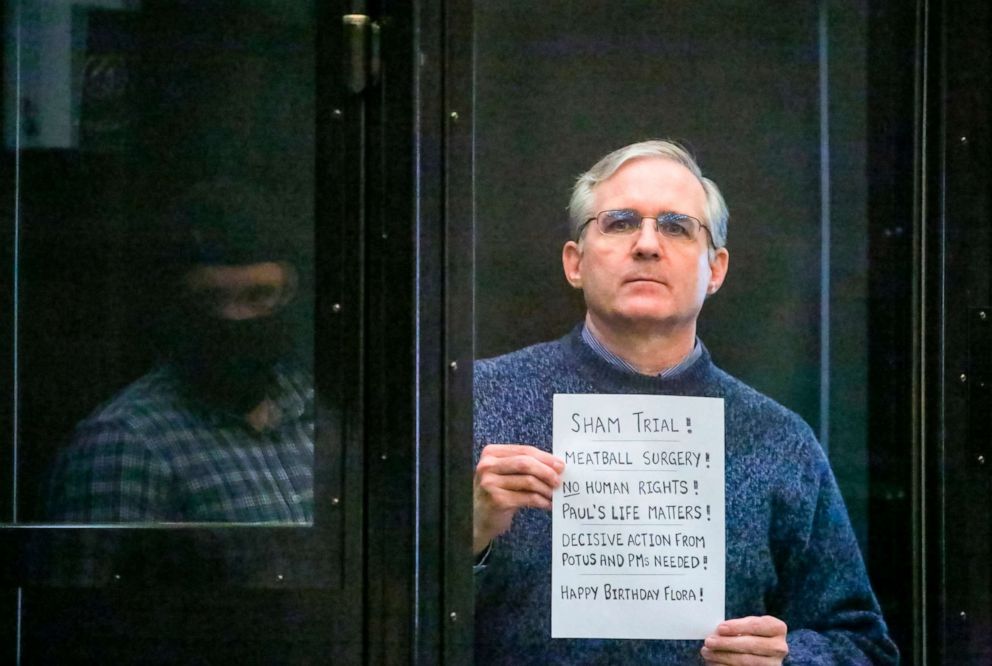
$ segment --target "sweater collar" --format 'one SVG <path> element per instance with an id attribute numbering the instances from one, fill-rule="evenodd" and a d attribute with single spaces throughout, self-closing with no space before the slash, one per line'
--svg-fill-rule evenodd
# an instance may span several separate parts
<path id="1" fill-rule="evenodd" d="M 700 383 L 712 378 L 716 371 L 708 351 L 702 342 L 698 341 L 699 354 L 675 376 L 649 376 L 612 364 L 584 341 L 582 336 L 583 324 L 581 323 L 560 340 L 568 359 L 589 382 L 604 392 L 614 393 L 623 393 L 698 394 Z"/>
<path id="2" fill-rule="evenodd" d="M 581 329 L 581 340 L 612 365 L 631 372 L 638 372 L 637 368 L 605 346 L 596 336 L 584 322 Z M 702 346 L 697 336 L 691 351 L 678 363 L 655 374 L 658 378 L 674 378 L 690 367 L 702 355 Z"/>

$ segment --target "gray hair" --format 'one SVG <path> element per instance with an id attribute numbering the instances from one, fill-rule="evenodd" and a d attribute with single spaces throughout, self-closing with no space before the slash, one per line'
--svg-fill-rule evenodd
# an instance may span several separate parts
<path id="1" fill-rule="evenodd" d="M 671 160 L 686 167 L 695 175 L 704 189 L 706 222 L 710 228 L 714 247 L 719 248 L 726 246 L 729 213 L 726 203 L 716 184 L 704 176 L 695 160 L 688 150 L 676 142 L 668 140 L 648 140 L 623 147 L 610 153 L 601 159 L 590 169 L 579 177 L 574 186 L 569 206 L 570 228 L 572 240 L 579 240 L 579 232 L 585 222 L 597 213 L 591 210 L 595 187 L 609 178 L 628 162 L 639 158 L 659 158 Z"/>

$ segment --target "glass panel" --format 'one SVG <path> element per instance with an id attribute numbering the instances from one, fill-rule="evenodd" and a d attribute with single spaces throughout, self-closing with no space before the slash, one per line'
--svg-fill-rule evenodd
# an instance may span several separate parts
<path id="1" fill-rule="evenodd" d="M 314 85 L 314 9 L 311 2 L 181 2 L 158 0 L 26 0 L 9 4 L 5 20 L 4 159 L 16 181 L 15 254 L 3 272 L 12 277 L 5 328 L 14 363 L 10 427 L 15 477 L 9 521 L 20 523 L 311 523 L 313 519 L 314 393 L 313 373 Z"/>
<path id="2" fill-rule="evenodd" d="M 633 363 L 639 349 L 625 324 L 648 319 L 634 305 L 625 313 L 620 287 L 608 281 L 639 262 L 598 264 L 603 282 L 596 284 L 596 275 L 578 275 L 581 289 L 572 289 L 562 274 L 562 247 L 570 239 L 567 207 L 576 177 L 615 148 L 650 138 L 673 138 L 686 145 L 708 176 L 717 182 L 729 206 L 729 270 L 719 293 L 706 298 L 695 330 L 716 365 L 801 416 L 826 451 L 862 554 L 869 550 L 868 521 L 892 520 L 898 507 L 869 502 L 868 280 L 872 267 L 869 261 L 868 4 L 826 2 L 758 9 L 751 2 L 721 2 L 718 8 L 677 2 L 476 2 L 476 353 L 482 359 L 548 340 L 557 340 L 585 321 L 587 303 L 610 328 L 598 341 L 607 349 L 573 339 L 586 353 Z M 591 392 L 645 392 L 645 382 L 595 383 L 587 373 L 570 385 L 552 358 L 564 345 L 480 367 L 483 387 L 477 383 L 477 456 L 485 443 L 511 442 L 551 446 L 550 392 L 589 392 L 590 385 L 614 389 Z M 540 616 L 528 614 L 516 588 L 487 570 L 477 599 L 477 641 L 491 622 L 503 622 L 507 611 L 529 624 L 499 639 L 525 642 L 549 625 L 546 591 Z M 529 512 L 509 529 L 518 535 L 497 543 L 494 567 L 529 566 L 533 562 L 518 551 L 499 560 L 498 543 L 552 548 L 539 530 L 543 512 Z M 909 578 L 878 596 L 906 608 L 911 604 Z M 540 367 L 546 375 L 530 394 L 522 379 L 508 372 Z M 551 582 L 543 558 L 528 583 L 536 590 Z M 735 603 L 732 579 L 752 574 L 728 567 L 728 613 Z M 507 416 L 505 405 L 542 410 L 525 418 Z M 899 178 L 891 164 L 872 164 L 870 172 Z M 766 456 L 752 472 L 759 476 L 777 462 Z M 639 606 L 645 613 L 668 612 L 678 606 Z M 661 263 L 684 270 L 660 249 Z M 610 207 L 637 206 L 629 201 L 607 201 Z M 727 524 L 728 543 L 741 525 Z M 638 210 L 643 215 L 656 215 L 670 209 Z M 597 221 L 586 227 L 585 234 L 598 233 Z M 583 259 L 592 273 L 597 259 Z"/>

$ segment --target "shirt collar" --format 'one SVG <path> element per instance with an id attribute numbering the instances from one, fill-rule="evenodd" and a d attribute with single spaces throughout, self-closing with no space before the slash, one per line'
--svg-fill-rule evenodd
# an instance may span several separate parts
<path id="1" fill-rule="evenodd" d="M 583 341 L 602 358 L 613 366 L 637 374 L 643 374 L 631 364 L 607 348 L 592 332 L 588 327 L 583 324 L 581 335 Z M 663 370 L 653 376 L 663 379 L 669 379 L 677 377 L 692 365 L 702 354 L 702 346 L 697 336 L 693 348 L 680 362 L 673 366 Z"/>
<path id="2" fill-rule="evenodd" d="M 267 430 L 275 429 L 287 423 L 301 420 L 307 416 L 308 409 L 313 402 L 314 396 L 313 381 L 309 373 L 291 362 L 278 362 L 273 369 L 273 377 L 267 397 L 274 403 L 280 414 L 278 425 Z M 241 425 L 245 425 L 245 416 L 202 401 L 195 396 L 191 396 L 196 406 L 206 421 L 214 425 L 220 425 L 233 422 Z"/>

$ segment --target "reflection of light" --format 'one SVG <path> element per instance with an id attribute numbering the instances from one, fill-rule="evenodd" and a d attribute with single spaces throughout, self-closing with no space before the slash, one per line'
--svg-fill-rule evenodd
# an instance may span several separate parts
<path id="1" fill-rule="evenodd" d="M 45 530 L 55 528 L 67 530 L 125 530 L 172 529 L 193 530 L 198 529 L 223 530 L 250 527 L 257 527 L 289 529 L 312 527 L 312 520 L 305 523 L 297 523 L 285 521 L 257 522 L 163 522 L 93 523 L 37 523 L 13 525 L 7 524 L 0 524 L 0 530 Z"/>
<path id="2" fill-rule="evenodd" d="M 15 150 L 26 148 L 73 148 L 79 145 L 79 121 L 83 82 L 88 80 L 85 74 L 91 59 L 81 62 L 79 56 L 85 47 L 87 23 L 85 11 L 80 12 L 79 8 L 131 11 L 138 8 L 137 4 L 121 0 L 21 0 L 15 3 L 15 11 L 4 32 L 7 91 L 5 95 L 5 146 Z M 117 89 L 126 84 L 126 72 L 120 67 L 106 68 L 109 63 L 103 62 L 97 82 L 103 90 Z"/>
<path id="3" fill-rule="evenodd" d="M 16 523 L 18 519 L 19 416 L 20 406 L 19 368 L 20 252 L 20 131 L 14 131 L 15 161 L 14 224 L 13 255 L 13 274 L 12 353 L 13 357 L 12 436 L 12 509 L 11 522 Z M 5 39 L 7 44 L 15 43 L 15 80 L 16 92 L 14 100 L 21 98 L 21 2 L 15 5 L 15 40 Z M 18 587 L 18 653 L 20 649 L 20 609 L 21 591 Z M 20 128 L 20 104 L 14 104 L 16 118 L 14 128 Z M 3 97 L 10 99 L 9 95 Z"/>

